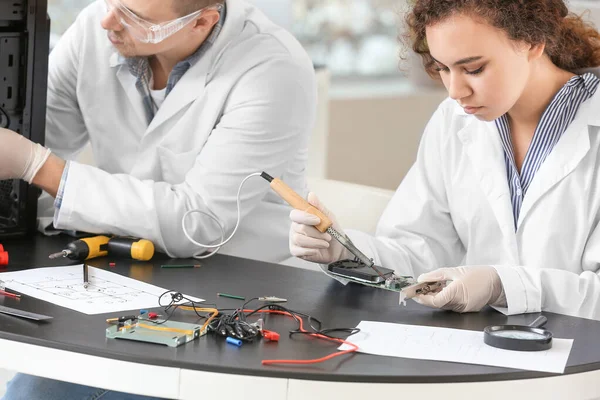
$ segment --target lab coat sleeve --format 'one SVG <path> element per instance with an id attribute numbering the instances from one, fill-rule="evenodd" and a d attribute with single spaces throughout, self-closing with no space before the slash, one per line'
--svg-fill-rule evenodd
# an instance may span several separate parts
<path id="1" fill-rule="evenodd" d="M 191 244 L 184 235 L 181 224 L 184 214 L 190 210 L 199 210 L 214 215 L 224 225 L 226 238 L 232 231 L 237 219 L 236 194 L 243 179 L 252 173 L 267 171 L 274 176 L 282 176 L 288 164 L 302 148 L 306 148 L 316 113 L 316 85 L 314 71 L 307 63 L 299 63 L 291 58 L 274 58 L 249 70 L 239 79 L 231 91 L 222 116 L 182 183 L 178 184 L 140 180 L 125 174 L 112 175 L 102 170 L 72 162 L 70 167 L 61 209 L 55 221 L 57 228 L 140 237 L 153 241 L 157 248 L 174 257 L 188 257 L 200 254 L 207 250 Z M 214 221 L 199 214 L 192 214 L 186 221 L 187 229 L 197 242 L 208 244 L 220 241 L 221 231 Z M 247 182 L 241 193 L 241 214 L 242 218 L 256 208 L 270 189 L 267 183 L 258 177 Z"/>
<path id="2" fill-rule="evenodd" d="M 544 311 L 592 319 L 600 320 L 600 227 L 597 226 L 588 239 L 587 245 L 582 258 L 582 273 L 578 274 L 573 272 L 555 269 L 548 269 L 543 266 L 495 266 L 503 285 L 507 302 L 507 308 L 496 308 L 507 315 Z"/>
<path id="3" fill-rule="evenodd" d="M 364 233 L 350 230 L 347 232 L 356 245 L 378 265 L 395 270 L 398 274 L 416 277 L 421 274 L 444 266 L 457 265 L 463 259 L 465 251 L 451 219 L 445 187 L 443 150 L 449 134 L 445 121 L 445 110 L 442 104 L 433 115 L 424 132 L 418 152 L 416 161 L 404 179 L 381 217 L 374 237 Z"/>
<path id="4" fill-rule="evenodd" d="M 76 155 L 88 142 L 88 136 L 83 117 L 78 104 L 76 91 L 79 67 L 79 54 L 81 43 L 81 22 L 79 18 L 63 35 L 50 54 L 49 59 L 45 145 L 61 158 L 68 159 L 73 159 Z"/>

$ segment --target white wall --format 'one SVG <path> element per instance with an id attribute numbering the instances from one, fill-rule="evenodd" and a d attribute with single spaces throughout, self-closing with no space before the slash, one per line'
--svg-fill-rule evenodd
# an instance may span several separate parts
<path id="1" fill-rule="evenodd" d="M 597 29 L 600 29 L 600 1 L 596 0 L 576 0 L 569 2 L 569 8 L 574 12 L 580 15 L 584 14 L 585 19 L 593 23 Z"/>
<path id="2" fill-rule="evenodd" d="M 330 125 L 328 148 L 327 178 L 395 190 L 414 162 L 417 150 L 423 130 L 434 111 L 447 95 L 444 89 L 417 87 L 405 81 L 395 94 L 379 94 L 371 89 L 371 94 L 361 94 L 359 89 L 355 90 L 355 95 L 349 93 L 336 96 L 334 92 L 330 102 Z"/>

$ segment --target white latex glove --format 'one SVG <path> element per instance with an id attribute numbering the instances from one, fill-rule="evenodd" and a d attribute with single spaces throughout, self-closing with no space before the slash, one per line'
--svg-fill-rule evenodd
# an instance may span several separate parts
<path id="1" fill-rule="evenodd" d="M 468 267 L 444 268 L 421 275 L 418 279 L 419 282 L 429 282 L 452 281 L 445 287 L 433 293 L 417 295 L 414 299 L 419 303 L 431 307 L 463 313 L 480 311 L 485 305 L 505 306 L 506 300 L 501 280 L 495 269 L 490 266 L 470 266 Z"/>
<path id="2" fill-rule="evenodd" d="M 314 227 L 320 224 L 320 218 L 312 214 L 298 210 L 292 210 L 290 216 L 292 222 L 289 239 L 290 251 L 293 256 L 312 262 L 324 264 L 329 264 L 336 261 L 347 259 L 353 259 L 354 257 L 349 251 L 327 233 L 321 233 Z M 322 205 L 316 195 L 311 192 L 308 196 L 308 202 L 332 220 L 334 230 L 344 235 L 334 215 Z"/>
<path id="3" fill-rule="evenodd" d="M 30 183 L 48 158 L 50 154 L 50 150 L 40 145 L 35 143 L 11 130 L 0 128 L 0 180 L 11 179 L 22 179 Z"/>

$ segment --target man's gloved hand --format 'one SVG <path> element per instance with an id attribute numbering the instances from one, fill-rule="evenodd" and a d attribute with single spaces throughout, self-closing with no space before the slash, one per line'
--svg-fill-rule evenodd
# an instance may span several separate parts
<path id="1" fill-rule="evenodd" d="M 444 268 L 421 275 L 418 279 L 419 282 L 428 282 L 451 281 L 446 287 L 433 293 L 417 295 L 414 299 L 419 303 L 434 308 L 438 308 L 462 313 L 479 311 L 487 305 L 500 306 L 506 306 L 506 300 L 501 280 L 494 268 L 490 266 L 470 266 L 468 267 Z"/>
<path id="2" fill-rule="evenodd" d="M 296 257 L 312 262 L 324 264 L 329 264 L 336 261 L 347 259 L 353 259 L 354 257 L 349 251 L 336 240 L 331 237 L 328 233 L 321 233 L 314 227 L 320 224 L 320 218 L 304 211 L 296 210 L 292 210 L 290 216 L 292 222 L 289 240 L 291 254 Z M 332 220 L 333 228 L 341 234 L 343 233 L 334 215 L 324 207 L 314 193 L 309 193 L 308 198 L 308 202 Z"/>
<path id="3" fill-rule="evenodd" d="M 40 145 L 33 142 L 11 130 L 0 128 L 0 180 L 11 179 L 22 179 L 30 183 L 46 161 L 50 155 L 50 150 Z"/>

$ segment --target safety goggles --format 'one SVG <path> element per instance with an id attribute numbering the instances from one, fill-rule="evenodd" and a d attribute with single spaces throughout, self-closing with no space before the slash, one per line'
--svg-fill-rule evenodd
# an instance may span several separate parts
<path id="1" fill-rule="evenodd" d="M 105 0 L 108 13 L 113 12 L 115 16 L 120 23 L 133 37 L 141 42 L 155 44 L 164 40 L 177 32 L 200 16 L 203 12 L 209 9 L 220 9 L 220 4 L 204 8 L 182 17 L 173 20 L 160 23 L 152 23 L 138 16 L 128 8 L 122 4 L 120 0 Z"/>

